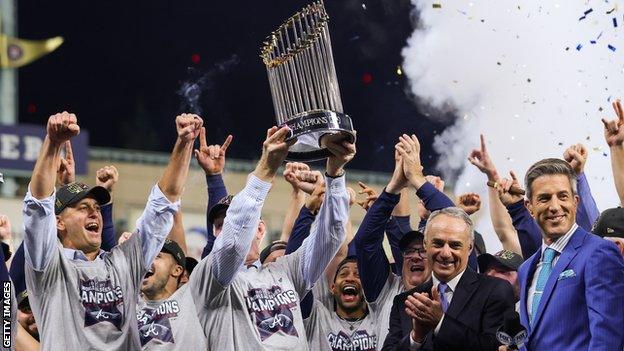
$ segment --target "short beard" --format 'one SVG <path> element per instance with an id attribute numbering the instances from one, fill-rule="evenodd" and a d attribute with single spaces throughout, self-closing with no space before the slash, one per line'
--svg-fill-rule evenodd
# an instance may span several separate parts
<path id="1" fill-rule="evenodd" d="M 155 280 L 153 284 L 143 289 L 142 292 L 146 299 L 149 300 L 153 300 L 155 296 L 161 293 L 165 288 L 167 284 L 167 280 L 162 281 L 156 280 Z"/>

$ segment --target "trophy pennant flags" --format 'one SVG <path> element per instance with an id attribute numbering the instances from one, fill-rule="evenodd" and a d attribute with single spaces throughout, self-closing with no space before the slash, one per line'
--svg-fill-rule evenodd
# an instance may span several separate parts
<path id="1" fill-rule="evenodd" d="M 19 39 L 0 34 L 0 68 L 15 68 L 23 66 L 55 50 L 63 43 L 64 39 L 59 36 L 53 38 L 42 40 L 29 40 Z"/>

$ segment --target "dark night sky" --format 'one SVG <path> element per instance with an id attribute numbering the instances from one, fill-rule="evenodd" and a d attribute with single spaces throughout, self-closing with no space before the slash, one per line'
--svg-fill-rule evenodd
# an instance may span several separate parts
<path id="1" fill-rule="evenodd" d="M 235 136 L 228 156 L 246 159 L 256 159 L 266 129 L 274 123 L 272 102 L 265 69 L 258 55 L 261 41 L 284 20 L 305 5 L 307 1 L 243 0 L 219 2 L 213 1 L 75 1 L 20 1 L 18 5 L 19 38 L 40 39 L 61 35 L 67 40 L 57 51 L 19 70 L 20 122 L 43 124 L 51 113 L 66 109 L 77 114 L 82 127 L 90 131 L 91 145 L 98 146 L 169 151 L 174 139 L 173 120 L 183 106 L 178 91 L 184 81 L 206 75 L 206 79 L 200 102 L 210 143 L 221 142 L 229 132 Z M 401 64 L 401 50 L 412 29 L 409 0 L 380 0 L 368 2 L 345 0 L 327 0 L 334 54 L 345 112 L 351 116 L 358 131 L 358 155 L 350 167 L 380 171 L 391 171 L 393 146 L 399 133 L 414 132 L 420 137 L 425 153 L 429 154 L 434 131 L 443 128 L 423 117 L 408 96 L 405 78 L 396 74 L 396 67 Z M 224 70 L 218 69 L 218 63 L 235 62 Z M 435 160 L 429 156 L 423 158 L 427 169 Z M 365 85 L 362 77 L 368 73 L 373 81 Z M 202 59 L 195 65 L 191 59 L 197 53 Z"/>

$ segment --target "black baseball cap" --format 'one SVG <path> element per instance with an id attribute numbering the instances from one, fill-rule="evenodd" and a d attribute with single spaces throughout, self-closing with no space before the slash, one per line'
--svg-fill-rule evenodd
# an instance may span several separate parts
<path id="1" fill-rule="evenodd" d="M 501 250 L 493 255 L 488 253 L 482 254 L 477 257 L 480 272 L 485 273 L 489 267 L 493 264 L 507 269 L 511 271 L 517 271 L 520 266 L 523 262 L 523 258 L 516 253 L 508 250 Z"/>
<path id="2" fill-rule="evenodd" d="M 227 211 L 232 201 L 233 197 L 233 195 L 227 195 L 224 197 L 217 203 L 211 207 L 208 213 L 208 219 L 209 223 L 213 223 L 217 216 L 223 212 Z"/>
<path id="3" fill-rule="evenodd" d="M 402 238 L 400 239 L 399 244 L 399 248 L 401 251 L 405 251 L 408 246 L 414 241 L 418 241 L 422 243 L 424 240 L 424 234 L 419 231 L 413 231 L 413 230 L 404 234 Z"/>
<path id="4" fill-rule="evenodd" d="M 272 252 L 279 250 L 285 250 L 287 245 L 287 241 L 273 241 L 273 242 L 262 250 L 260 254 L 260 259 L 261 263 L 265 263 L 264 262 Z"/>
<path id="5" fill-rule="evenodd" d="M 592 233 L 597 235 L 601 237 L 615 237 L 624 238 L 624 208 L 620 207 L 604 210 L 595 222 L 592 228 Z"/>
<path id="6" fill-rule="evenodd" d="M 90 187 L 84 183 L 74 182 L 60 187 L 56 193 L 55 206 L 55 214 L 58 215 L 66 208 L 80 201 L 85 198 L 90 197 L 94 198 L 101 206 L 110 202 L 110 193 L 105 188 L 100 186 Z"/>
<path id="7" fill-rule="evenodd" d="M 178 244 L 174 241 L 169 239 L 165 239 L 165 242 L 161 250 L 163 252 L 165 252 L 171 254 L 179 265 L 186 268 L 186 257 L 183 251 Z"/>

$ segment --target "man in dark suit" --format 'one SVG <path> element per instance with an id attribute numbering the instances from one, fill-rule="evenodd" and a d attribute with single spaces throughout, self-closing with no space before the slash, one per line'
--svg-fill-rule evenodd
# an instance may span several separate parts
<path id="1" fill-rule="evenodd" d="M 450 207 L 435 212 L 430 215 L 425 231 L 425 246 L 429 263 L 433 271 L 432 280 L 395 297 L 391 313 L 389 334 L 384 344 L 383 350 L 479 350 L 497 350 L 499 344 L 496 339 L 496 331 L 503 323 L 503 314 L 514 307 L 514 294 L 511 285 L 505 280 L 478 274 L 468 267 L 468 258 L 473 245 L 473 224 L 469 216 L 460 208 Z"/>

